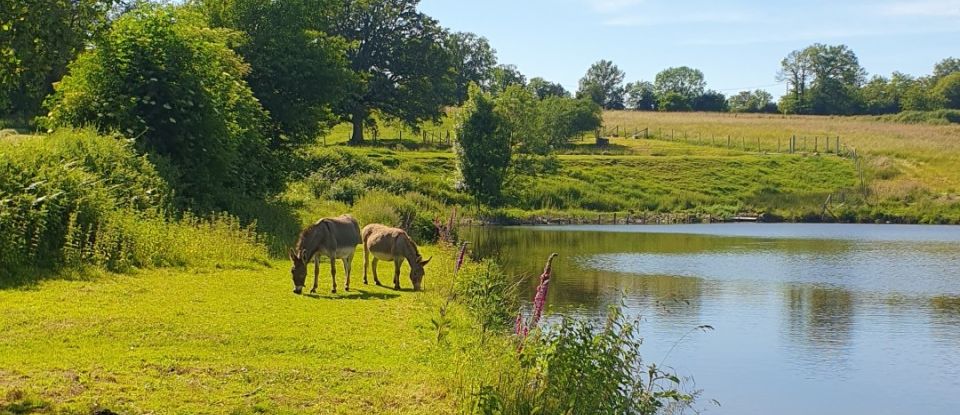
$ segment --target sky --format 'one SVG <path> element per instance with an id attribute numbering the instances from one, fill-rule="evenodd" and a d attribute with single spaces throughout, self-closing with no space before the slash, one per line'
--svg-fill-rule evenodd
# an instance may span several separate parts
<path id="1" fill-rule="evenodd" d="M 960 57 L 960 0 L 839 0 L 773 1 L 741 0 L 719 1 L 687 0 L 421 0 L 420 9 L 451 30 L 472 32 L 487 38 L 496 50 L 500 63 L 513 64 L 529 78 L 540 76 L 575 92 L 579 80 L 591 64 L 601 59 L 610 60 L 626 72 L 626 81 L 653 81 L 657 72 L 668 67 L 689 66 L 703 71 L 708 88 L 730 95 L 742 90 L 765 89 L 779 98 L 787 87 L 775 80 L 780 61 L 790 52 L 817 43 L 849 45 L 868 73 L 889 76 L 894 70 L 918 76 L 931 73 L 934 64 L 947 57 Z"/>

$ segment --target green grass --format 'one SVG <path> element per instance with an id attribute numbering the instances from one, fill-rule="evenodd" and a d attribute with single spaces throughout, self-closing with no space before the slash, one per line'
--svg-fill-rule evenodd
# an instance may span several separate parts
<path id="1" fill-rule="evenodd" d="M 425 254 L 436 256 L 427 269 L 426 292 L 399 291 L 363 284 L 360 255 L 354 258 L 353 292 L 330 294 L 329 268 L 322 268 L 320 295 L 294 296 L 286 260 L 251 269 L 177 268 L 143 271 L 130 275 L 107 274 L 85 279 L 47 280 L 22 289 L 0 290 L 0 411 L 15 412 L 18 406 L 41 406 L 51 412 L 89 413 L 91 409 L 106 408 L 121 413 L 291 413 L 455 413 L 464 388 L 487 372 L 480 365 L 511 349 L 495 346 L 496 338 L 481 346 L 474 321 L 458 304 L 447 314 L 451 330 L 444 344 L 438 344 L 432 322 L 450 283 L 453 253 L 424 246 Z M 381 263 L 380 275 L 390 275 L 392 267 Z M 409 289 L 406 265 L 400 284 Z M 343 286 L 342 268 L 337 282 Z"/>

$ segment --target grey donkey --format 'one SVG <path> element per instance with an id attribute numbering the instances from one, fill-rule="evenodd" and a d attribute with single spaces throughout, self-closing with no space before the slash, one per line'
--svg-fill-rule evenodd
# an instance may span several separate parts
<path id="1" fill-rule="evenodd" d="M 336 278 L 336 259 L 342 259 L 346 277 L 345 291 L 349 291 L 350 283 L 351 263 L 356 250 L 356 246 L 361 243 L 359 223 L 351 215 L 342 215 L 334 218 L 324 218 L 309 226 L 300 233 L 295 249 L 290 251 L 288 255 L 293 263 L 291 270 L 294 286 L 294 293 L 301 294 L 305 284 L 308 263 L 312 258 L 315 264 L 314 273 L 314 282 L 311 293 L 315 293 L 318 287 L 319 265 L 319 257 L 324 256 L 329 258 L 331 266 L 332 288 L 331 292 L 336 293 L 337 289 Z"/>
<path id="2" fill-rule="evenodd" d="M 405 259 L 411 267 L 410 278 L 415 290 L 420 290 L 423 277 L 425 272 L 424 267 L 431 259 L 424 260 L 419 253 L 416 245 L 406 232 L 401 229 L 378 224 L 371 224 L 364 227 L 361 234 L 364 247 L 364 283 L 367 284 L 367 269 L 372 255 L 372 268 L 375 284 L 381 285 L 377 275 L 377 264 L 379 260 L 393 261 L 395 270 L 393 282 L 395 289 L 400 290 L 399 278 L 401 265 Z"/>

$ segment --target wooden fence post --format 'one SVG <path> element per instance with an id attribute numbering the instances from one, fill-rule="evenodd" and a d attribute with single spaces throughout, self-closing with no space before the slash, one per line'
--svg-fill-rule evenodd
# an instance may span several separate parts
<path id="1" fill-rule="evenodd" d="M 732 136 L 728 135 L 727 146 L 728 150 L 731 146 L 731 137 Z"/>

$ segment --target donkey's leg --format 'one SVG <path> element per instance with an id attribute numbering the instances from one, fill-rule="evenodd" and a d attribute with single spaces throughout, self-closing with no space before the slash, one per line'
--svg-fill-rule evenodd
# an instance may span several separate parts
<path id="1" fill-rule="evenodd" d="M 318 286 L 319 264 L 319 260 L 320 256 L 321 255 L 317 254 L 313 257 L 315 268 L 313 289 L 312 287 L 311 293 L 316 293 Z"/>
<path id="2" fill-rule="evenodd" d="M 382 286 L 382 285 L 378 278 L 377 267 L 379 260 L 376 256 L 373 256 L 371 266 L 374 279 L 376 285 L 378 286 Z"/>
<path id="3" fill-rule="evenodd" d="M 350 282 L 351 268 L 353 255 L 351 255 L 342 259 L 344 267 L 346 276 L 345 291 L 350 291 Z"/>
<path id="4" fill-rule="evenodd" d="M 337 288 L 336 281 L 336 269 L 335 262 L 336 260 L 333 255 L 331 255 L 330 260 L 331 269 L 332 285 L 332 293 L 336 293 L 336 286 Z"/>
<path id="5" fill-rule="evenodd" d="M 363 281 L 365 285 L 368 284 L 367 274 L 367 270 L 369 263 L 369 251 L 365 243 L 364 242 L 363 251 Z"/>
<path id="6" fill-rule="evenodd" d="M 393 283 L 394 281 L 394 289 L 396 290 L 400 290 L 400 283 L 399 285 L 400 274 L 402 262 L 403 260 L 399 258 L 393 260 L 394 261 L 395 269 Z"/>

